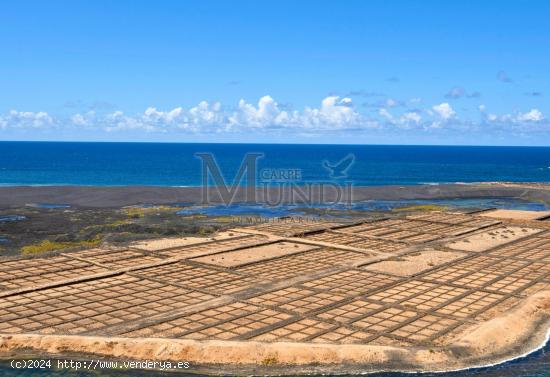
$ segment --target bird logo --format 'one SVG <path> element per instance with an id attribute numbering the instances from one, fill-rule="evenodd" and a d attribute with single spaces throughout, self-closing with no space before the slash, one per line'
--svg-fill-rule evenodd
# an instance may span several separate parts
<path id="1" fill-rule="evenodd" d="M 329 173 L 330 178 L 335 179 L 343 178 L 347 178 L 348 176 L 347 172 L 355 162 L 355 155 L 350 153 L 345 157 L 336 163 L 334 164 L 329 163 L 329 161 L 325 160 L 322 161 L 322 165 Z"/>

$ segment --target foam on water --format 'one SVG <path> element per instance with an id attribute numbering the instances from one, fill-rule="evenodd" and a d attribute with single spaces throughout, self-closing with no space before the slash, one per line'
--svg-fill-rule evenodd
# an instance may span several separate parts
<path id="1" fill-rule="evenodd" d="M 9 222 L 22 221 L 27 219 L 26 216 L 20 215 L 0 215 L 0 223 L 7 222 Z"/>

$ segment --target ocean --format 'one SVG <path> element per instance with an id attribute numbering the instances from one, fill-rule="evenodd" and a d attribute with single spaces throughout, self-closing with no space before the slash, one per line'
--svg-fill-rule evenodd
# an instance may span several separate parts
<path id="1" fill-rule="evenodd" d="M 259 179 L 263 171 L 270 173 L 278 170 L 299 172 L 298 182 L 346 181 L 358 185 L 404 185 L 491 181 L 527 181 L 550 182 L 550 147 L 496 147 L 460 146 L 329 145 L 234 144 L 125 143 L 31 142 L 0 142 L 0 185 L 108 185 L 200 186 L 201 182 L 201 161 L 195 153 L 211 153 L 218 163 L 222 174 L 230 183 L 238 170 L 246 153 L 260 153 L 264 156 L 258 160 Z M 336 176 L 323 165 L 334 166 L 351 155 L 351 163 L 343 175 Z"/>

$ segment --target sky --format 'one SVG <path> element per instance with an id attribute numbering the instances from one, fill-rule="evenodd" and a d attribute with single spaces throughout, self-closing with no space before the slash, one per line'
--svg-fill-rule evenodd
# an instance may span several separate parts
<path id="1" fill-rule="evenodd" d="M 211 1 L 207 0 L 91 1 L 45 1 L 5 0 L 0 9 L 0 140 L 215 142 L 496 145 L 550 145 L 550 38 L 548 1 L 398 0 L 342 1 Z"/>

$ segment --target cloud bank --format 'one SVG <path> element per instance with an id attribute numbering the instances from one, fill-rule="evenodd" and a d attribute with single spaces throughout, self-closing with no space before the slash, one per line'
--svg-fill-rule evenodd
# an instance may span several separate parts
<path id="1" fill-rule="evenodd" d="M 141 133 L 187 135 L 248 134 L 293 133 L 297 135 L 328 135 L 333 133 L 350 132 L 367 132 L 375 130 L 416 130 L 420 132 L 438 132 L 434 130 L 468 130 L 485 132 L 496 129 L 509 132 L 530 130 L 537 131 L 548 131 L 549 122 L 541 110 L 534 108 L 522 112 L 503 114 L 495 114 L 487 111 L 485 105 L 480 105 L 477 119 L 463 119 L 449 102 L 438 103 L 421 108 L 411 107 L 420 103 L 419 99 L 404 101 L 389 99 L 380 102 L 376 112 L 362 113 L 356 108 L 351 97 L 329 96 L 321 100 L 320 105 L 291 111 L 267 94 L 254 103 L 242 99 L 234 106 L 224 106 L 220 103 L 203 101 L 188 109 L 181 107 L 165 110 L 150 106 L 140 113 L 128 114 L 120 110 L 101 112 L 93 110 L 60 116 L 52 115 L 42 111 L 36 112 L 12 110 L 0 115 L 0 132 L 4 133 L 10 130 L 30 130 L 37 132 L 48 130 L 81 132 L 100 134 L 142 132 Z M 462 95 L 461 90 L 453 93 Z"/>

